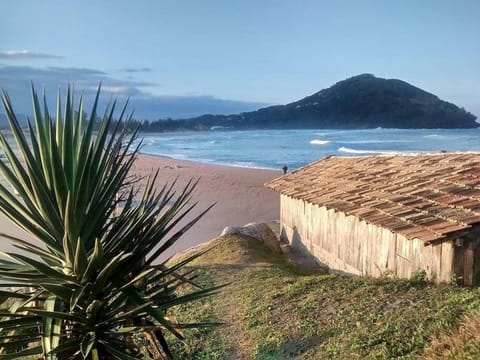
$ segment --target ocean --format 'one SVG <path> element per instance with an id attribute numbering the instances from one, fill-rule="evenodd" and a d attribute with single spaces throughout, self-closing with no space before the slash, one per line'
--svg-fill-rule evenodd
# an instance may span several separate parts
<path id="1" fill-rule="evenodd" d="M 160 133 L 145 133 L 140 136 L 143 140 L 142 153 L 165 156 L 179 159 L 252 168 L 279 169 L 287 165 L 290 171 L 329 155 L 352 156 L 383 154 L 420 153 L 444 151 L 480 151 L 480 129 L 379 129 L 349 130 L 265 130 L 219 131 Z"/>

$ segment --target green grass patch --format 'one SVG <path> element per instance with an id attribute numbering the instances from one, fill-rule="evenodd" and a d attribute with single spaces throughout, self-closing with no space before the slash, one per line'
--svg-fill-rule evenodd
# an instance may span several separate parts
<path id="1" fill-rule="evenodd" d="M 432 342 L 459 327 L 463 315 L 480 308 L 480 290 L 446 285 L 437 286 L 420 281 L 413 281 L 385 278 L 376 279 L 326 274 L 304 274 L 281 255 L 271 253 L 258 241 L 244 236 L 225 236 L 207 246 L 213 246 L 212 250 L 197 260 L 195 265 L 202 274 L 199 278 L 205 279 L 205 285 L 232 283 L 219 294 L 195 303 L 176 308 L 172 314 L 179 322 L 216 321 L 225 322 L 218 327 L 187 331 L 187 343 L 176 346 L 174 350 L 177 359 L 320 359 L 384 359 L 393 358 L 412 359 L 422 355 Z"/>

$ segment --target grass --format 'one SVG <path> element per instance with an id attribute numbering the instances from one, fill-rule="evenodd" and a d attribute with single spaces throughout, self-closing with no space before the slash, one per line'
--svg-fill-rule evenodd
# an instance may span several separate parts
<path id="1" fill-rule="evenodd" d="M 259 241 L 243 236 L 224 236 L 207 245 L 214 248 L 195 262 L 205 285 L 231 283 L 221 294 L 190 304 L 177 307 L 171 315 L 179 322 L 200 321 L 222 321 L 225 325 L 197 330 L 187 330 L 187 344 L 177 344 L 174 349 L 176 359 L 329 359 L 384 359 L 393 358 L 412 359 L 416 358 L 437 359 L 448 350 L 452 353 L 452 358 L 480 358 L 480 320 L 465 322 L 464 314 L 480 314 L 480 290 L 446 285 L 436 286 L 417 279 L 413 281 L 385 278 L 375 279 L 326 274 L 308 274 L 298 269 L 281 255 L 271 253 Z"/>

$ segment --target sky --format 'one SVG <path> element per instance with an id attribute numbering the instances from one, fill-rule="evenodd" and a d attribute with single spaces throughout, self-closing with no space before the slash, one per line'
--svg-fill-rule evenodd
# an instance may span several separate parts
<path id="1" fill-rule="evenodd" d="M 74 1 L 56 0 L 0 0 L 0 87 L 8 91 L 17 112 L 29 114 L 30 110 L 30 81 L 39 89 L 45 89 L 49 99 L 55 100 L 57 89 L 63 91 L 70 83 L 89 100 L 101 80 L 104 97 L 130 98 L 130 105 L 138 118 L 188 117 L 208 113 L 226 114 L 252 110 L 268 105 L 292 102 L 314 93 L 343 79 L 363 73 L 371 73 L 379 77 L 401 79 L 430 92 L 471 112 L 480 117 L 480 1 L 476 0 L 383 0 L 288 1 L 278 0 L 175 0 L 171 1 L 131 0 Z"/>

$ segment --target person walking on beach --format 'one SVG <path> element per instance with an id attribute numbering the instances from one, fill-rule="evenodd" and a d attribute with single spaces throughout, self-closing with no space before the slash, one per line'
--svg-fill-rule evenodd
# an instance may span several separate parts
<path id="1" fill-rule="evenodd" d="M 287 173 L 288 169 L 287 165 L 284 165 L 283 169 L 282 167 L 283 173 L 285 175 Z"/>

